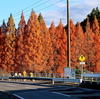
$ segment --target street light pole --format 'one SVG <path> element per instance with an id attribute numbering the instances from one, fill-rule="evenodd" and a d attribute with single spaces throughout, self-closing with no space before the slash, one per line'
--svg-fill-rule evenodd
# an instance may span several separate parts
<path id="1" fill-rule="evenodd" d="M 68 24 L 67 33 L 68 33 L 67 37 L 68 47 L 67 45 L 68 49 L 68 67 L 70 67 L 70 8 L 69 1 L 71 0 L 67 0 L 67 26 Z"/>

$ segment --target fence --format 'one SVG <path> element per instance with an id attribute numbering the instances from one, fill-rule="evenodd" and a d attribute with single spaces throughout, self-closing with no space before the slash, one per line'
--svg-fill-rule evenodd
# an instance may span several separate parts
<path id="1" fill-rule="evenodd" d="M 84 83 L 86 83 L 86 81 L 89 81 L 91 85 L 94 81 L 95 82 L 98 84 L 100 83 L 100 73 L 96 74 L 98 73 L 84 73 L 82 74 Z"/>
<path id="2" fill-rule="evenodd" d="M 45 77 L 58 78 L 65 78 L 64 75 L 65 74 L 57 73 L 33 73 L 33 77 Z M 81 74 L 77 74 L 72 76 L 69 78 L 80 79 L 81 79 Z M 11 77 L 11 74 L 0 74 L 0 77 Z M 20 77 L 18 76 L 23 77 L 23 74 L 21 73 L 18 74 L 14 76 Z M 27 73 L 26 77 L 30 77 L 30 75 L 31 74 Z M 19 76 L 19 74 L 20 74 L 20 75 Z"/>
<path id="3" fill-rule="evenodd" d="M 70 82 L 72 78 L 73 79 L 81 79 L 85 82 L 84 83 L 88 82 L 86 81 L 90 82 L 91 85 L 94 81 L 95 82 L 98 84 L 100 83 L 100 73 L 84 73 L 81 75 L 82 74 L 77 74 L 71 77 L 70 78 Z M 49 79 L 53 78 L 62 78 L 62 79 L 67 77 L 64 77 L 64 74 L 57 73 L 51 74 L 53 73 L 46 74 L 48 73 L 33 73 L 33 77 L 35 77 L 40 78 L 38 77 L 44 78 L 42 77 L 47 78 L 51 78 Z M 0 79 L 4 80 L 5 79 L 9 79 L 10 76 L 11 78 L 11 74 L 0 74 Z M 29 73 L 27 73 L 26 77 L 30 77 Z M 20 77 L 23 77 L 22 73 Z M 19 75 L 18 75 L 14 77 L 19 77 Z M 52 80 L 55 81 L 56 81 L 56 79 Z M 63 81 L 61 79 L 59 80 Z M 69 79 L 65 80 L 68 81 L 68 80 Z M 83 78 L 84 79 L 82 79 L 82 78 Z M 59 79 L 57 79 L 57 80 L 58 80 Z M 74 80 L 74 81 L 75 81 L 76 80 Z"/>
<path id="4" fill-rule="evenodd" d="M 27 76 L 20 75 L 22 76 L 18 77 L 20 76 L 13 76 L 12 78 L 10 74 L 7 75 L 3 74 L 2 74 L 0 78 L 3 80 L 9 80 L 9 81 L 14 79 L 16 81 L 23 80 L 24 81 L 29 80 L 33 81 L 37 80 L 41 80 L 42 82 L 47 81 L 47 80 L 52 82 L 53 85 L 55 82 L 63 82 L 65 84 L 68 82 L 73 83 L 71 84 L 76 83 L 78 84 L 79 87 L 79 85 L 82 81 L 82 79 L 68 78 L 64 77 L 64 75 L 62 74 L 49 74 L 39 73 L 35 73 L 34 72 L 33 77 L 30 77 L 28 73 Z"/>

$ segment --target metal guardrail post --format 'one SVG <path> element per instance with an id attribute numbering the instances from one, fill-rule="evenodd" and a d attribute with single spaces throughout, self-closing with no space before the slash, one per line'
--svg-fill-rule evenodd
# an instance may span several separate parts
<path id="1" fill-rule="evenodd" d="M 52 80 L 52 84 L 54 84 L 54 80 Z"/>
<path id="2" fill-rule="evenodd" d="M 99 84 L 98 78 L 97 77 L 96 80 L 98 86 Z"/>
<path id="3" fill-rule="evenodd" d="M 26 82 L 26 79 L 24 79 L 24 82 Z"/>
<path id="4" fill-rule="evenodd" d="M 35 79 L 32 79 L 33 82 L 35 82 Z"/>
<path id="5" fill-rule="evenodd" d="M 86 82 L 86 77 L 82 78 L 84 79 L 84 85 Z"/>
<path id="6" fill-rule="evenodd" d="M 53 78 L 55 78 L 55 74 L 53 72 Z"/>
<path id="7" fill-rule="evenodd" d="M 93 78 L 92 76 L 90 79 L 90 81 L 91 79 L 90 84 L 92 84 Z"/>

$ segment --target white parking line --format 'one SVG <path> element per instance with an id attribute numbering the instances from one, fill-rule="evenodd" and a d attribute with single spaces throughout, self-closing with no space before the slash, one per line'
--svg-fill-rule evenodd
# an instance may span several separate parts
<path id="1" fill-rule="evenodd" d="M 15 94 L 12 94 L 15 96 L 21 99 L 26 99 Z"/>
<path id="2" fill-rule="evenodd" d="M 51 93 L 62 95 L 64 96 L 71 97 L 70 95 L 62 94 L 57 92 L 53 92 Z"/>
<path id="3" fill-rule="evenodd" d="M 28 87 L 24 87 L 27 89 L 36 89 L 38 88 Z"/>
<path id="4" fill-rule="evenodd" d="M 24 88 L 31 89 L 31 87 L 30 87 L 26 87 Z"/>
<path id="5" fill-rule="evenodd" d="M 0 91 L 4 91 L 5 90 L 1 90 L 0 88 Z"/>
<path id="6" fill-rule="evenodd" d="M 5 86 L 9 86 L 16 87 L 16 85 L 12 85 L 8 84 Z"/>

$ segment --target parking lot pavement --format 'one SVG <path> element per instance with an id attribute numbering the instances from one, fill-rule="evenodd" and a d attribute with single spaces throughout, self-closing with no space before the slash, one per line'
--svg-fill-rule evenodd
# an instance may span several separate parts
<path id="1" fill-rule="evenodd" d="M 0 99 L 21 99 L 17 97 L 8 93 L 0 91 Z"/>
<path id="2" fill-rule="evenodd" d="M 50 91 L 56 94 L 64 95 L 68 95 L 79 98 L 80 99 L 100 99 L 100 90 L 89 89 L 83 88 L 78 88 L 72 87 L 74 88 L 67 88 L 60 90 L 52 90 Z"/>

